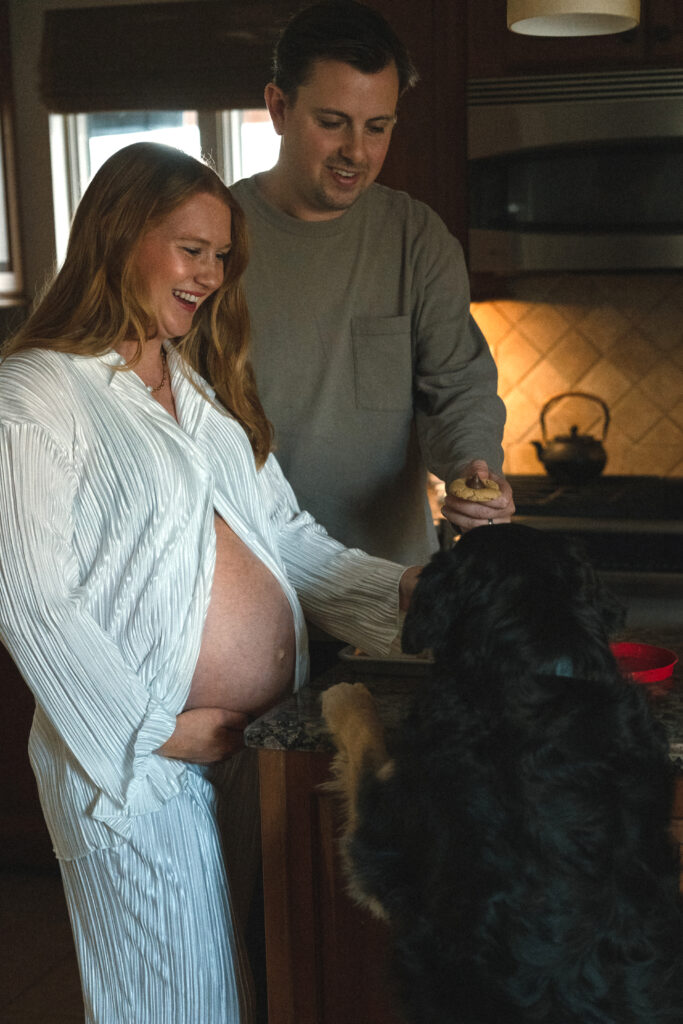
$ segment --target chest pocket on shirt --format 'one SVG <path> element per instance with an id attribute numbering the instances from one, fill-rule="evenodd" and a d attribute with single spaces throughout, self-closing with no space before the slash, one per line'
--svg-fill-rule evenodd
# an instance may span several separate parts
<path id="1" fill-rule="evenodd" d="M 410 316 L 352 318 L 351 325 L 354 365 L 356 405 L 360 409 L 377 410 L 396 410 L 412 408 L 412 366 Z"/>

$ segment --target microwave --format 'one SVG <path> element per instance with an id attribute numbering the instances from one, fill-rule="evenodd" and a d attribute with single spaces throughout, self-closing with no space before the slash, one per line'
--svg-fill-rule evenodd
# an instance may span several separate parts
<path id="1" fill-rule="evenodd" d="M 541 271 L 655 270 L 683 268 L 683 69 L 660 69 L 470 80 L 468 91 L 468 160 L 469 261 L 471 273 L 511 274 Z"/>

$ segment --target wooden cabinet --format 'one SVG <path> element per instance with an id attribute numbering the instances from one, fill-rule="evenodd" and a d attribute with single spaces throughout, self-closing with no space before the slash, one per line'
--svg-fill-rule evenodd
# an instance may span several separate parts
<path id="1" fill-rule="evenodd" d="M 466 165 L 466 92 L 467 4 L 458 0 L 431 0 L 418 4 L 411 0 L 375 0 L 374 5 L 387 19 L 408 48 L 420 75 L 418 84 L 400 99 L 397 122 L 388 155 L 379 180 L 390 187 L 408 192 L 413 197 L 427 203 L 441 216 L 450 230 L 466 248 L 467 240 Z"/>
<path id="2" fill-rule="evenodd" d="M 550 73 L 572 71 L 596 71 L 677 65 L 683 60 L 683 4 L 678 0 L 641 0 L 641 22 L 637 28 L 629 32 L 598 36 L 553 38 L 524 36 L 507 30 L 505 0 L 468 0 L 469 19 L 468 38 L 468 77 L 493 77 L 532 73 Z"/>
<path id="3" fill-rule="evenodd" d="M 678 0 L 641 0 L 644 10 L 645 22 L 642 31 L 643 39 L 643 58 L 646 63 L 654 66 L 672 64 L 679 65 L 683 59 L 683 4 Z"/>
<path id="4" fill-rule="evenodd" d="M 387 965 L 388 937 L 386 926 L 355 906 L 346 894 L 337 852 L 338 810 L 335 798 L 318 787 L 329 778 L 330 756 L 322 753 L 288 752 L 277 750 L 259 750 L 261 801 L 269 1024 L 401 1024 L 392 1009 Z"/>

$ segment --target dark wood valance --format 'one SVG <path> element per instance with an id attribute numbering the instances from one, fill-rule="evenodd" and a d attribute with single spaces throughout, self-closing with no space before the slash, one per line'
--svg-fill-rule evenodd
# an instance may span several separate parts
<path id="1" fill-rule="evenodd" d="M 116 110 L 238 109 L 263 106 L 263 89 L 270 77 L 272 49 L 281 29 L 297 5 L 295 0 L 255 3 L 250 0 L 200 0 L 196 2 L 148 3 L 126 6 L 45 10 L 40 72 L 40 85 L 43 102 L 51 112 L 64 113 Z"/>

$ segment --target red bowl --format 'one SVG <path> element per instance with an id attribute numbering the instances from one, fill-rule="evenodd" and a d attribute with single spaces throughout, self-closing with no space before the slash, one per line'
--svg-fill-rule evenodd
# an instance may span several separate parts
<path id="1" fill-rule="evenodd" d="M 611 650 L 622 672 L 632 677 L 635 681 L 645 683 L 661 682 L 670 678 L 678 658 L 674 652 L 668 649 L 642 643 L 621 642 L 612 644 Z"/>

